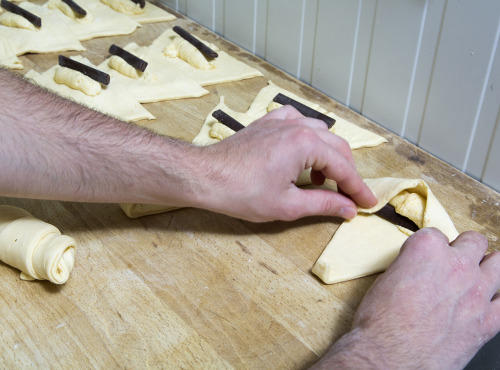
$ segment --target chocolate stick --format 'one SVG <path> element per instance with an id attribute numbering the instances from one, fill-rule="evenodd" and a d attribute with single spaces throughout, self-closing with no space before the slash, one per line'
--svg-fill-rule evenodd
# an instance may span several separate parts
<path id="1" fill-rule="evenodd" d="M 332 118 L 305 105 L 299 102 L 280 93 L 278 93 L 272 100 L 283 105 L 291 105 L 296 109 L 302 114 L 307 117 L 319 119 L 323 121 L 327 124 L 328 128 L 331 128 L 335 123 L 335 119 Z"/>
<path id="2" fill-rule="evenodd" d="M 107 86 L 110 82 L 110 76 L 106 73 L 89 66 L 66 57 L 62 55 L 59 55 L 59 64 L 60 66 L 69 68 L 80 72 L 98 82 Z"/>
<path id="3" fill-rule="evenodd" d="M 6 0 L 1 0 L 1 7 L 2 7 L 8 11 L 14 13 L 23 17 L 33 24 L 35 26 L 39 28 L 41 27 L 41 18 L 18 6 Z"/>
<path id="4" fill-rule="evenodd" d="M 205 44 L 198 39 L 193 36 L 182 28 L 178 26 L 174 26 L 173 28 L 174 32 L 175 32 L 183 38 L 194 46 L 209 59 L 214 59 L 218 57 L 218 55 L 215 51 L 210 48 Z"/>
<path id="5" fill-rule="evenodd" d="M 87 12 L 76 3 L 72 0 L 61 0 L 65 3 L 76 13 L 82 16 L 86 16 Z"/>
<path id="6" fill-rule="evenodd" d="M 142 72 L 144 72 L 148 64 L 147 62 L 141 59 L 127 51 L 118 46 L 114 44 L 112 44 L 109 49 L 109 53 L 120 57 L 125 60 L 128 64 Z"/>
<path id="7" fill-rule="evenodd" d="M 140 5 L 140 8 L 144 8 L 145 6 L 145 0 L 131 0 L 135 3 Z"/>
<path id="8" fill-rule="evenodd" d="M 226 113 L 219 109 L 212 113 L 212 116 L 218 120 L 220 122 L 226 126 L 237 132 L 238 131 L 246 127 Z"/>
<path id="9" fill-rule="evenodd" d="M 418 231 L 419 227 L 410 219 L 396 212 L 393 206 L 387 203 L 383 208 L 376 212 L 375 214 L 384 219 L 396 225 L 404 227 L 414 232 Z"/>

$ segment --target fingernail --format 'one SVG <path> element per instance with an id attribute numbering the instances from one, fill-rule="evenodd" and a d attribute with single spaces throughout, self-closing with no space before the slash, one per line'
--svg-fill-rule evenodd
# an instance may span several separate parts
<path id="1" fill-rule="evenodd" d="M 357 213 L 357 209 L 356 209 L 352 207 L 344 207 L 340 209 L 339 216 L 347 219 L 351 219 L 355 217 Z"/>

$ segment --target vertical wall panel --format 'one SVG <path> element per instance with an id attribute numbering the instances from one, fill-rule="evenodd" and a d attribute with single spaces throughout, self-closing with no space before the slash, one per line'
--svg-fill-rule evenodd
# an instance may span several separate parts
<path id="1" fill-rule="evenodd" d="M 214 27 L 213 31 L 221 35 L 225 34 L 224 33 L 225 21 L 225 5 L 226 1 L 224 0 L 213 0 L 214 2 L 213 10 L 214 12 Z"/>
<path id="2" fill-rule="evenodd" d="M 349 90 L 350 74 L 345 72 L 350 71 L 353 60 L 353 53 L 355 41 L 359 5 L 359 1 L 343 0 L 320 0 L 318 6 L 318 13 L 315 49 L 314 52 L 314 61 L 312 73 L 312 85 L 319 90 L 333 97 L 337 100 L 345 104 L 347 99 L 347 95 Z"/>
<path id="3" fill-rule="evenodd" d="M 469 1 L 449 0 L 447 6 L 428 97 L 419 145 L 425 149 L 459 168 L 463 165 L 478 106 L 496 33 L 500 8 L 499 0 L 482 1 L 482 6 L 478 6 L 477 2 Z"/>
<path id="4" fill-rule="evenodd" d="M 236 43 L 242 47 L 252 52 L 255 52 L 255 45 L 254 45 L 256 14 L 255 10 L 257 0 L 232 0 L 226 2 L 224 16 L 224 37 Z"/>
<path id="5" fill-rule="evenodd" d="M 202 1 L 192 0 L 186 0 L 186 12 L 187 16 L 200 23 L 211 30 L 215 29 L 214 19 L 215 15 L 213 11 L 214 9 L 214 0 L 206 0 Z"/>
<path id="6" fill-rule="evenodd" d="M 403 136 L 408 140 L 416 144 L 420 134 L 421 125 L 423 118 L 435 56 L 439 38 L 446 0 L 427 0 L 423 16 L 423 28 L 417 60 L 410 99 L 406 120 L 404 123 L 404 129 Z"/>
<path id="7" fill-rule="evenodd" d="M 255 39 L 255 54 L 261 58 L 266 59 L 267 36 L 268 28 L 267 30 L 268 18 L 268 0 L 257 0 L 256 16 L 256 20 Z"/>
<path id="8" fill-rule="evenodd" d="M 483 96 L 481 100 L 478 115 L 477 125 L 471 138 L 471 148 L 464 167 L 465 172 L 478 179 L 482 177 L 488 155 L 488 151 L 490 147 L 489 143 L 492 141 L 496 123 L 500 108 L 500 49 L 499 45 L 500 31 L 500 19 L 497 27 L 496 40 L 492 46 L 490 66 L 488 67 L 489 73 L 483 87 Z M 499 162 L 500 164 L 500 157 L 495 161 L 491 160 L 489 164 L 490 168 L 495 164 L 500 173 Z"/>
<path id="9" fill-rule="evenodd" d="M 302 0 L 273 0 L 268 2 L 267 30 L 266 59 L 271 63 L 280 66 L 281 69 L 297 77 L 298 71 L 300 54 L 299 47 L 302 36 L 300 33 L 300 26 L 302 19 L 302 14 L 303 4 Z"/>
<path id="10" fill-rule="evenodd" d="M 376 12 L 377 1 L 367 0 L 358 0 L 360 4 L 359 15 L 359 25 L 357 31 L 357 36 L 355 42 L 355 46 L 353 58 L 352 75 L 347 98 L 346 104 L 359 113 L 362 109 L 370 54 L 372 42 L 372 38 Z"/>
<path id="11" fill-rule="evenodd" d="M 176 0 L 162 0 L 162 3 L 176 11 L 178 10 L 177 2 L 179 2 Z"/>
<path id="12" fill-rule="evenodd" d="M 425 1 L 378 0 L 375 24 L 373 31 L 373 42 L 371 49 L 364 101 L 361 113 L 399 134 L 402 130 L 408 96 L 410 90 L 413 67 L 417 54 L 417 47 L 419 39 L 421 21 L 425 10 Z"/>
<path id="13" fill-rule="evenodd" d="M 193 19 L 352 108 L 493 187 L 500 190 L 500 45 L 500 1 L 492 0 L 363 0 L 160 0 L 169 6 Z"/>
<path id="14" fill-rule="evenodd" d="M 318 0 L 303 0 L 303 25 L 301 48 L 300 62 L 298 78 L 308 84 L 312 84 L 312 74 L 314 59 L 314 53 L 316 42 L 318 7 Z"/>
<path id="15" fill-rule="evenodd" d="M 484 183 L 500 191 L 500 109 L 497 116 L 497 117 L 493 140 L 489 152 L 488 156 L 484 175 L 482 179 Z"/>

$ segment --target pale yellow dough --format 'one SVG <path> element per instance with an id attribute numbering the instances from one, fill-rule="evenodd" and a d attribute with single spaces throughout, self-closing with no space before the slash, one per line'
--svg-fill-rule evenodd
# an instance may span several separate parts
<path id="1" fill-rule="evenodd" d="M 216 49 L 218 56 L 216 59 L 209 61 L 211 67 L 208 69 L 199 69 L 196 65 L 200 66 L 199 55 L 194 56 L 186 55 L 182 58 L 178 57 L 169 57 L 166 53 L 174 47 L 170 45 L 180 36 L 171 29 L 166 29 L 150 46 L 151 51 L 159 55 L 163 55 L 165 59 L 198 83 L 203 86 L 242 80 L 260 76 L 264 76 L 261 72 L 232 57 L 223 51 L 219 50 L 212 44 L 201 39 L 199 40 Z M 199 60 L 193 63 L 192 60 Z M 200 53 L 197 49 L 195 53 Z"/>
<path id="2" fill-rule="evenodd" d="M 54 80 L 56 83 L 63 84 L 73 89 L 82 91 L 85 94 L 89 96 L 94 96 L 99 94 L 102 90 L 100 83 L 94 80 L 80 72 L 69 68 L 57 66 L 55 70 L 54 76 Z"/>
<path id="3" fill-rule="evenodd" d="M 22 69 L 23 67 L 21 61 L 17 58 L 15 53 L 12 49 L 9 43 L 4 39 L 0 39 L 0 66 L 11 69 Z"/>
<path id="4" fill-rule="evenodd" d="M 56 284 L 62 284 L 67 281 L 74 266 L 74 257 L 76 249 L 76 243 L 71 237 L 62 235 L 56 227 L 32 216 L 29 212 L 13 206 L 4 205 L 0 207 L 0 260 L 22 271 L 21 280 L 48 280 Z"/>
<path id="5" fill-rule="evenodd" d="M 54 77 L 56 70 L 60 66 L 56 65 L 41 74 L 33 70 L 28 71 L 25 76 L 39 85 L 48 89 L 64 97 L 122 120 L 130 122 L 145 119 L 154 119 L 155 117 L 142 106 L 120 81 L 111 79 L 111 82 L 106 86 L 102 85 L 102 89 L 101 93 L 95 96 L 91 96 L 87 95 L 81 91 L 69 87 L 64 84 L 59 84 L 54 81 Z M 80 56 L 73 56 L 72 59 L 90 66 L 96 68 L 90 61 Z"/>
<path id="6" fill-rule="evenodd" d="M 107 5 L 116 11 L 124 14 L 131 15 L 139 14 L 144 13 L 145 9 L 140 7 L 140 5 L 130 0 L 99 0 L 103 3 Z"/>
<path id="7" fill-rule="evenodd" d="M 78 38 L 71 30 L 64 26 L 63 14 L 58 11 L 51 10 L 44 6 L 37 5 L 28 1 L 22 1 L 19 6 L 40 17 L 42 21 L 42 27 L 38 28 L 30 29 L 11 27 L 0 25 L 0 40 L 3 39 L 8 44 L 10 49 L 16 56 L 28 53 L 43 53 L 58 52 L 72 50 L 81 51 L 85 50 L 84 46 L 79 42 Z"/>
<path id="8" fill-rule="evenodd" d="M 77 3 L 82 9 L 86 11 L 87 15 L 83 16 L 74 12 L 72 8 L 67 4 L 61 0 L 50 0 L 46 3 L 49 9 L 57 9 L 63 13 L 66 16 L 75 21 L 83 23 L 89 23 L 93 22 L 93 16 L 89 9 L 85 6 L 83 2 L 77 1 Z"/>
<path id="9" fill-rule="evenodd" d="M 133 33 L 141 24 L 137 21 L 126 15 L 115 11 L 98 0 L 93 0 L 77 1 L 78 5 L 82 7 L 88 14 L 84 17 L 76 16 L 71 9 L 67 10 L 67 5 L 60 0 L 50 0 L 43 6 L 50 10 L 58 16 L 57 28 L 59 33 L 68 31 L 74 34 L 80 41 L 92 39 L 98 37 L 125 35 Z"/>
<path id="10" fill-rule="evenodd" d="M 183 60 L 187 63 L 196 68 L 202 70 L 206 70 L 215 69 L 216 67 L 213 62 L 209 60 L 193 45 L 189 42 L 183 38 L 179 36 L 175 36 L 172 40 L 164 49 L 164 53 L 166 57 L 173 58 L 179 58 Z M 216 51 L 216 50 L 211 45 L 212 50 Z"/>
<path id="11" fill-rule="evenodd" d="M 224 104 L 223 97 L 213 111 L 220 109 L 227 113 L 245 126 L 262 117 L 271 110 L 280 107 L 281 105 L 273 102 L 273 99 L 279 92 L 330 117 L 334 118 L 336 122 L 330 131 L 345 139 L 349 144 L 351 149 L 377 146 L 386 142 L 386 139 L 365 129 L 363 129 L 352 123 L 323 108 L 318 104 L 314 103 L 302 98 L 291 92 L 277 86 L 270 80 L 267 86 L 260 91 L 255 98 L 246 113 L 237 112 L 231 109 Z M 220 132 L 221 126 L 215 124 L 219 121 L 212 117 L 212 111 L 207 117 L 199 133 L 192 142 L 198 145 L 207 145 L 215 143 L 219 141 L 221 137 L 228 137 L 225 136 L 234 132 L 223 129 L 225 133 Z M 215 125 L 215 130 L 212 128 Z"/>
<path id="12" fill-rule="evenodd" d="M 169 21 L 175 20 L 176 16 L 151 3 L 146 1 L 144 8 L 141 8 L 140 5 L 135 3 L 130 0 L 99 0 L 104 4 L 105 4 L 117 12 L 130 16 L 134 20 L 140 23 L 151 23 Z"/>
<path id="13" fill-rule="evenodd" d="M 351 220 L 343 222 L 317 261 L 312 270 L 321 280 L 328 284 L 346 281 L 384 271 L 397 256 L 402 245 L 412 231 L 396 226 L 374 214 L 389 202 L 393 204 L 396 209 L 416 221 L 420 228 L 434 227 L 440 230 L 452 241 L 457 237 L 458 233 L 450 217 L 434 195 L 429 187 L 423 180 L 415 179 L 381 178 L 364 180 L 378 199 L 378 204 L 370 209 L 359 209 L 358 215 Z"/>
<path id="14" fill-rule="evenodd" d="M 5 26 L 17 28 L 22 28 L 30 30 L 36 30 L 36 27 L 30 22 L 25 18 L 17 14 L 16 14 L 9 12 L 5 12 L 1 14 L 0 15 L 0 24 Z"/>
<path id="15" fill-rule="evenodd" d="M 110 74 L 112 78 L 121 81 L 140 103 L 146 103 L 185 98 L 192 97 L 199 97 L 208 94 L 208 91 L 167 61 L 161 56 L 155 53 L 152 53 L 148 47 L 141 47 L 134 43 L 131 43 L 123 48 L 136 56 L 146 61 L 148 65 L 144 73 L 137 70 L 124 61 L 121 57 L 113 56 L 101 63 L 98 67 L 102 71 Z"/>
<path id="16" fill-rule="evenodd" d="M 160 205 L 149 204 L 127 203 L 123 203 L 119 205 L 126 215 L 131 218 L 134 218 L 161 213 L 178 209 L 178 207 L 172 207 Z"/>

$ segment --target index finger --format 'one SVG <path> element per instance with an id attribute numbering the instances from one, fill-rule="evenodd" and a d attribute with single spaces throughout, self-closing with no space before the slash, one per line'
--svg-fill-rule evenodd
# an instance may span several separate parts
<path id="1" fill-rule="evenodd" d="M 357 204 L 362 207 L 371 207 L 377 204 L 377 199 L 358 173 L 351 155 L 347 155 L 336 149 L 332 144 L 332 138 L 328 143 L 322 140 L 325 145 L 316 145 L 314 148 L 315 152 L 314 156 L 315 160 L 311 165 L 312 170 L 320 171 L 328 178 L 336 181 L 339 192 L 347 196 Z"/>

